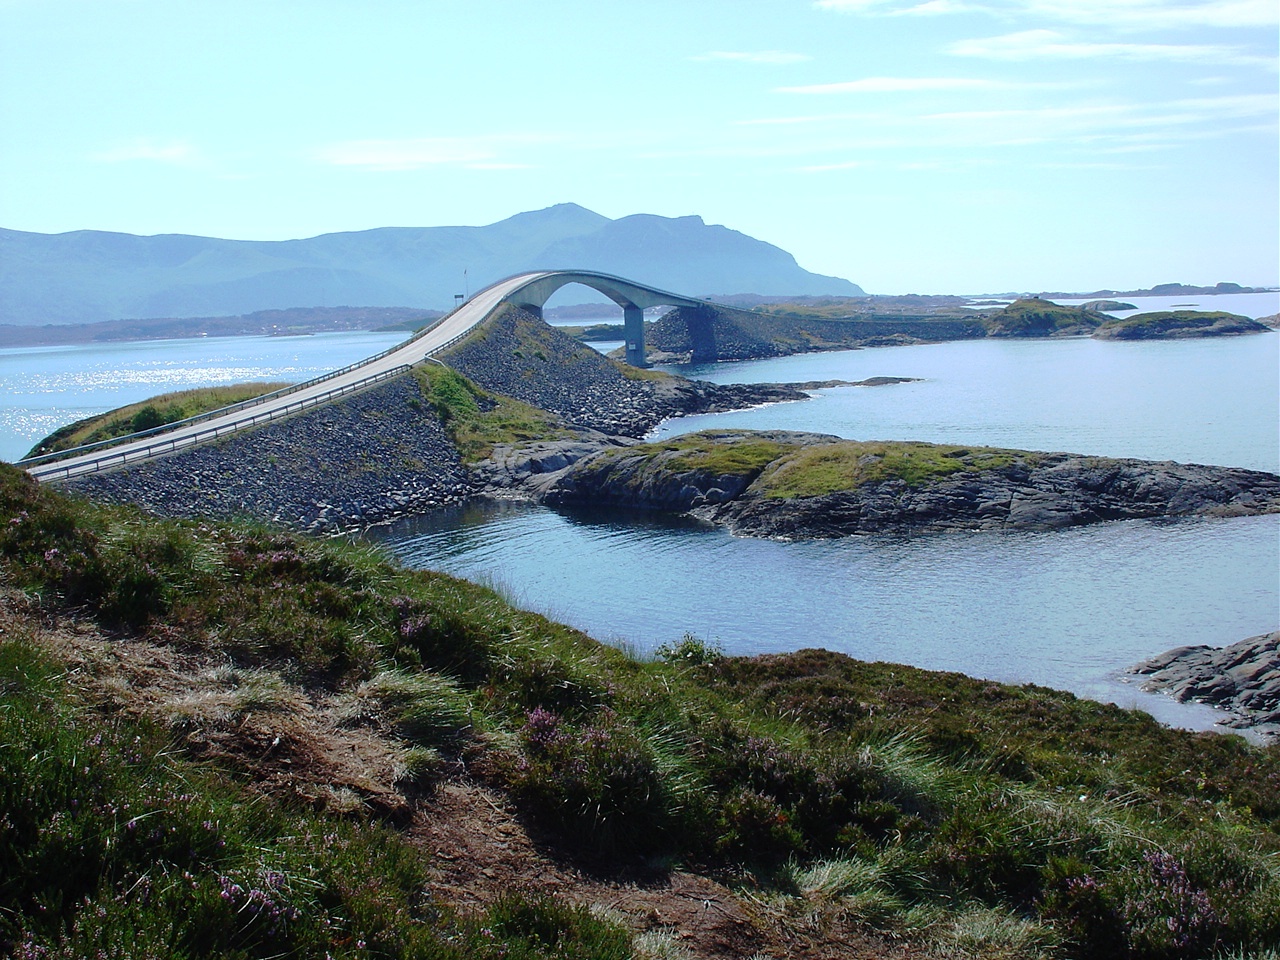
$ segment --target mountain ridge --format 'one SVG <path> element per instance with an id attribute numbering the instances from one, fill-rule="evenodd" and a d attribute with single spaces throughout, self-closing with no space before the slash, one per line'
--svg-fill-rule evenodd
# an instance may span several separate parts
<path id="1" fill-rule="evenodd" d="M 18 325 L 84 323 L 108 320 L 239 315 L 270 309 L 339 306 L 449 308 L 455 296 L 524 270 L 576 268 L 619 274 L 643 283 L 696 296 L 739 293 L 860 295 L 863 291 L 851 281 L 807 272 L 783 249 L 721 225 L 707 224 L 698 215 L 671 218 L 639 213 L 614 220 L 572 203 L 519 213 L 485 226 L 385 227 L 286 240 L 250 241 L 177 234 L 142 235 L 86 230 L 48 235 L 0 228 L 0 323 Z"/>

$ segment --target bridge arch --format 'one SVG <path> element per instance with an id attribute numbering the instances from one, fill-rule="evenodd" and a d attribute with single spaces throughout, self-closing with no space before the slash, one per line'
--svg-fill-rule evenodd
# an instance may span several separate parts
<path id="1" fill-rule="evenodd" d="M 626 361 L 633 366 L 646 367 L 643 312 L 646 308 L 663 305 L 680 307 L 705 308 L 706 302 L 646 286 L 616 276 L 588 271 L 548 271 L 534 275 L 526 282 L 509 291 L 503 300 L 541 317 L 544 304 L 560 288 L 569 284 L 578 283 L 592 288 L 611 299 L 623 309 Z"/>

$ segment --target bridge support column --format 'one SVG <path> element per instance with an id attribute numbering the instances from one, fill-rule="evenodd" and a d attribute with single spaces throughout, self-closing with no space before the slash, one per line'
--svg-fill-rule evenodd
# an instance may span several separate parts
<path id="1" fill-rule="evenodd" d="M 627 364 L 638 367 L 649 367 L 646 358 L 643 308 L 633 305 L 624 305 L 624 319 L 625 357 Z"/>

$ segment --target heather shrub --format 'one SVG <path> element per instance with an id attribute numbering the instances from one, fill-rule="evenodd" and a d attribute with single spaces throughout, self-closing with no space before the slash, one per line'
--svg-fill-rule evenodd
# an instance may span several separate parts
<path id="1" fill-rule="evenodd" d="M 493 635 L 482 618 L 470 615 L 474 610 L 465 597 L 459 595 L 455 597 L 434 597 L 431 603 L 407 596 L 398 597 L 393 603 L 397 643 L 412 650 L 416 659 L 424 665 L 456 677 L 467 683 L 479 683 L 488 676 L 493 660 Z"/>
<path id="2" fill-rule="evenodd" d="M 508 771 L 511 790 L 538 819 L 562 831 L 571 842 L 580 842 L 595 852 L 620 852 L 655 849 L 669 825 L 666 798 L 652 754 L 645 742 L 610 711 L 602 711 L 594 723 L 578 725 L 542 708 L 533 709 L 519 732 L 520 752 Z"/>

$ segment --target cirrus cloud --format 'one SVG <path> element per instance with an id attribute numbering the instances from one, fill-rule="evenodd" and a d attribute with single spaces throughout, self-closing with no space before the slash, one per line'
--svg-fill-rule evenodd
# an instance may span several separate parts
<path id="1" fill-rule="evenodd" d="M 394 139 L 374 139 L 343 141 L 320 147 L 312 155 L 319 162 L 333 166 L 361 168 L 369 171 L 386 172 L 407 171 L 436 166 L 450 166 L 476 170 L 506 170 L 527 168 L 527 164 L 502 159 L 500 147 L 525 146 L 544 141 L 546 137 L 527 135 L 508 135 L 471 138 L 457 137 L 433 137 Z"/>
<path id="2" fill-rule="evenodd" d="M 820 95 L 854 93 L 911 92 L 920 91 L 1000 89 L 1010 86 L 1002 82 L 977 78 L 949 77 L 869 77 L 856 80 L 811 85 L 780 87 L 776 92 L 811 95 Z"/>
<path id="3" fill-rule="evenodd" d="M 980 0 L 974 3 L 962 0 L 815 0 L 815 8 L 841 13 L 888 16 L 953 14 L 979 12 L 1003 18 L 1030 17 L 1069 23 L 1142 30 L 1203 27 L 1232 28 L 1270 26 L 1280 23 L 1280 6 L 1272 0 Z"/>
<path id="4" fill-rule="evenodd" d="M 144 161 L 186 166 L 194 166 L 203 162 L 199 151 L 187 141 L 174 141 L 162 142 L 144 138 L 121 143 L 92 154 L 91 158 L 97 162 L 114 163 Z"/>
<path id="5" fill-rule="evenodd" d="M 712 51 L 687 58 L 695 62 L 736 62 L 769 65 L 783 65 L 811 61 L 810 55 L 795 52 L 776 50 L 763 50 L 761 51 Z"/>
<path id="6" fill-rule="evenodd" d="M 1140 61 L 1176 61 L 1221 64 L 1246 64 L 1275 65 L 1274 58 L 1256 56 L 1233 46 L 1201 44 L 1135 43 L 1073 40 L 1056 31 L 1045 29 L 1034 29 L 997 36 L 964 40 L 952 44 L 946 49 L 953 55 L 995 60 L 1020 61 L 1051 59 L 1083 59 L 1106 58 Z"/>

